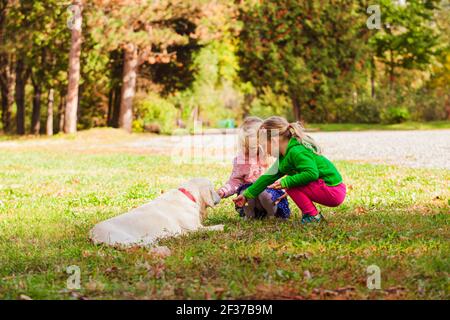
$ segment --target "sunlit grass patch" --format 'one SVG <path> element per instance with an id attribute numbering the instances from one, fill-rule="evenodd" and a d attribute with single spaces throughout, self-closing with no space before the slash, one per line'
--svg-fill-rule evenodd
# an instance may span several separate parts
<path id="1" fill-rule="evenodd" d="M 217 187 L 227 179 L 231 167 L 221 164 L 175 164 L 167 157 L 108 152 L 103 154 L 64 153 L 56 147 L 42 152 L 24 150 L 2 151 L 0 157 L 0 298 L 13 299 L 25 294 L 35 299 L 50 298 L 60 299 L 85 297 L 90 298 L 388 298 L 448 298 L 449 254 L 449 193 L 450 170 L 417 169 L 346 162 L 337 162 L 349 190 L 346 202 L 338 208 L 321 208 L 329 223 L 304 227 L 299 222 L 299 210 L 295 208 L 290 221 L 244 221 L 238 217 L 230 200 L 224 201 L 210 212 L 205 224 L 225 223 L 225 232 L 200 232 L 162 241 L 173 253 L 165 259 L 154 257 L 144 247 L 122 250 L 90 244 L 87 231 L 96 223 L 143 204 L 191 177 L 209 177 Z M 66 267 L 77 264 L 81 270 L 81 291 L 66 291 Z M 381 268 L 382 290 L 371 291 L 366 288 L 367 267 L 374 264 Z"/>

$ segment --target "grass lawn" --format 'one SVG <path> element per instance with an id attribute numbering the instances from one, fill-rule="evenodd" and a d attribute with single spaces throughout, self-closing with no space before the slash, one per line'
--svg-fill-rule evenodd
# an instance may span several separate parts
<path id="1" fill-rule="evenodd" d="M 407 122 L 396 124 L 371 124 L 349 123 L 340 123 L 318 124 L 310 123 L 312 124 L 306 124 L 306 128 L 311 130 L 326 131 L 354 131 L 377 130 L 421 130 L 444 129 L 450 129 L 450 121 L 432 121 L 430 122 Z"/>
<path id="2" fill-rule="evenodd" d="M 91 299 L 216 298 L 404 298 L 449 299 L 450 245 L 449 193 L 450 170 L 415 169 L 350 162 L 336 162 L 350 190 L 346 202 L 339 208 L 323 208 L 328 224 L 300 226 L 298 208 L 289 221 L 244 221 L 236 215 L 231 201 L 224 201 L 210 212 L 206 224 L 226 224 L 224 233 L 202 232 L 160 242 L 172 249 L 172 255 L 164 259 L 152 256 L 145 248 L 122 250 L 92 245 L 87 238 L 89 229 L 99 221 L 123 213 L 152 199 L 190 177 L 199 176 L 209 177 L 217 186 L 227 178 L 231 167 L 227 164 L 172 164 L 168 156 L 119 152 L 99 152 L 94 149 L 70 151 L 70 138 L 63 143 L 41 148 L 28 146 L 0 150 L 0 299 L 17 299 L 22 293 L 34 299 L 75 299 L 81 296 Z M 81 290 L 73 292 L 65 290 L 68 276 L 66 269 L 70 264 L 81 268 Z M 367 290 L 367 267 L 373 264 L 381 269 L 381 290 Z"/>

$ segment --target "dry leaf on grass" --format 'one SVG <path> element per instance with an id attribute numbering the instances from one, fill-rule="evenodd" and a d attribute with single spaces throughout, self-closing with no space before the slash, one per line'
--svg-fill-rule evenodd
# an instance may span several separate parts
<path id="1" fill-rule="evenodd" d="M 312 276 L 309 270 L 305 270 L 303 274 L 304 274 L 304 276 L 305 280 L 309 280 L 313 277 Z"/>
<path id="2" fill-rule="evenodd" d="M 89 291 L 94 292 L 99 291 L 103 291 L 105 287 L 106 286 L 102 283 L 98 281 L 90 280 L 85 286 L 85 288 Z"/>
<path id="3" fill-rule="evenodd" d="M 159 246 L 151 249 L 150 249 L 149 253 L 154 256 L 161 258 L 165 258 L 171 255 L 171 250 L 166 246 Z"/>
<path id="4" fill-rule="evenodd" d="M 363 207 L 359 206 L 361 207 L 357 207 L 355 210 L 355 213 L 358 214 L 363 214 L 367 213 L 367 210 Z"/>

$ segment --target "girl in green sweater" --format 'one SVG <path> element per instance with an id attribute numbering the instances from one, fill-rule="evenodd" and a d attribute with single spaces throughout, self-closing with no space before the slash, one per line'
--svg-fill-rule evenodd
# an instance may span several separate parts
<path id="1" fill-rule="evenodd" d="M 267 188 L 280 189 L 285 189 L 287 193 L 293 200 L 302 212 L 302 223 L 319 222 L 324 218 L 318 211 L 313 202 L 330 207 L 338 206 L 344 201 L 346 194 L 346 187 L 340 174 L 332 162 L 322 155 L 320 148 L 312 138 L 304 133 L 302 126 L 298 123 L 290 123 L 282 117 L 273 116 L 265 120 L 260 128 L 260 143 L 266 148 L 267 153 L 277 158 L 273 166 L 264 174 L 257 179 L 245 192 L 233 200 L 237 206 L 243 207 L 248 200 L 256 197 Z"/>

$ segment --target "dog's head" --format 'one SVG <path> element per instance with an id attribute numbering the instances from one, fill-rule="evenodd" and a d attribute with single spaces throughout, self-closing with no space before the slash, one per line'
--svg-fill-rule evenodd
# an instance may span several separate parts
<path id="1" fill-rule="evenodd" d="M 186 183 L 181 186 L 186 189 L 194 196 L 201 209 L 202 219 L 205 216 L 207 207 L 213 207 L 219 203 L 221 199 L 214 189 L 214 187 L 211 181 L 205 178 L 195 178 L 190 180 Z"/>

